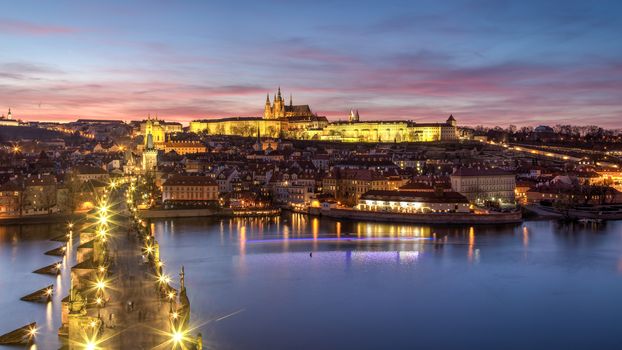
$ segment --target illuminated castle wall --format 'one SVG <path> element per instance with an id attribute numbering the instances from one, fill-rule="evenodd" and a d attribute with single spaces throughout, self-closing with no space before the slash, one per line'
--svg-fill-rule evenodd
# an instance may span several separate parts
<path id="1" fill-rule="evenodd" d="M 357 112 L 357 119 L 346 122 L 335 122 L 320 130 L 307 130 L 307 138 L 312 139 L 332 141 L 355 142 L 419 142 L 442 141 L 450 141 L 457 140 L 457 133 L 455 120 L 452 115 L 445 123 L 417 123 L 410 121 L 359 121 Z"/>
<path id="2" fill-rule="evenodd" d="M 264 119 L 256 117 L 235 117 L 233 118 L 212 119 L 191 121 L 189 127 L 191 132 L 199 133 L 204 132 L 211 135 L 225 135 L 256 136 L 258 129 L 262 136 L 271 137 L 278 137 L 281 132 L 282 122 L 276 119 Z"/>

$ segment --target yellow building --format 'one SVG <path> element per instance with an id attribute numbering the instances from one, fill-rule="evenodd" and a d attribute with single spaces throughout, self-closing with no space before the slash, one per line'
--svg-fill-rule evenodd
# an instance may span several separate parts
<path id="1" fill-rule="evenodd" d="M 164 126 L 160 122 L 157 118 L 153 119 L 149 116 L 147 120 L 141 123 L 141 133 L 144 137 L 143 144 L 145 147 L 147 144 L 147 135 L 152 135 L 152 141 L 156 147 L 160 144 L 164 143 L 166 140 L 166 131 Z"/>
<path id="2" fill-rule="evenodd" d="M 325 117 L 315 115 L 308 105 L 293 105 L 291 95 L 288 106 L 283 100 L 280 89 L 274 97 L 274 102 L 270 101 L 269 94 L 266 99 L 263 118 L 257 117 L 241 117 L 198 120 L 190 122 L 190 131 L 197 133 L 204 132 L 217 135 L 236 135 L 248 137 L 257 136 L 258 131 L 262 136 L 273 137 L 283 136 L 298 139 L 350 142 L 418 142 L 441 141 L 454 141 L 458 139 L 457 127 L 455 118 L 451 116 L 443 123 L 417 123 L 413 121 L 360 121 L 358 111 L 351 111 L 348 120 L 330 123 Z"/>
<path id="3" fill-rule="evenodd" d="M 257 117 L 234 117 L 230 118 L 210 119 L 190 121 L 189 130 L 195 133 L 205 132 L 211 135 L 236 135 L 248 137 L 257 136 L 257 130 L 262 136 L 271 137 L 278 137 L 281 132 L 282 121 L 275 119 L 264 119 Z"/>
<path id="4" fill-rule="evenodd" d="M 6 118 L 3 113 L 1 117 L 0 115 L 0 125 L 3 126 L 19 126 L 19 121 L 13 119 L 12 114 L 10 108 L 9 109 Z"/>
<path id="5" fill-rule="evenodd" d="M 452 141 L 457 140 L 457 130 L 453 116 L 450 116 L 446 123 L 417 123 L 410 121 L 360 121 L 334 122 L 322 129 L 311 129 L 306 131 L 306 138 L 320 140 L 350 142 L 418 142 L 441 141 Z"/>
<path id="6" fill-rule="evenodd" d="M 264 119 L 273 119 L 295 117 L 302 117 L 300 116 L 310 117 L 314 116 L 310 109 L 309 105 L 293 105 L 293 99 L 290 94 L 290 98 L 289 105 L 285 105 L 284 99 L 282 98 L 281 93 L 280 86 L 278 92 L 274 97 L 274 103 L 271 103 L 268 93 L 264 109 Z"/>

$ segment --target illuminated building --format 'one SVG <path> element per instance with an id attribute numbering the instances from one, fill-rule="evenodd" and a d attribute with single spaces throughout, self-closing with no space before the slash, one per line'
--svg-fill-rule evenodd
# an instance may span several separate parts
<path id="1" fill-rule="evenodd" d="M 347 121 L 329 122 L 325 117 L 315 115 L 308 105 L 293 105 L 292 99 L 286 104 L 279 89 L 272 102 L 268 94 L 265 104 L 263 117 L 241 117 L 197 120 L 190 122 L 190 132 L 223 135 L 236 135 L 248 137 L 255 136 L 259 133 L 268 137 L 278 137 L 282 135 L 294 139 L 349 142 L 418 142 L 441 141 L 454 141 L 458 139 L 457 127 L 455 118 L 451 116 L 443 123 L 417 123 L 413 121 L 361 121 L 358 111 L 351 111 Z"/>
<path id="2" fill-rule="evenodd" d="M 157 159 L 158 151 L 155 147 L 153 141 L 152 134 L 147 134 L 146 138 L 147 140 L 146 146 L 142 154 L 142 169 L 144 172 L 148 172 L 157 170 Z"/>
<path id="3" fill-rule="evenodd" d="M 175 175 L 166 180 L 162 186 L 162 198 L 163 202 L 172 201 L 193 201 L 191 202 L 217 201 L 219 196 L 218 185 L 213 179 L 203 176 L 189 176 Z"/>
<path id="4" fill-rule="evenodd" d="M 467 198 L 459 193 L 451 191 L 441 191 L 404 191 L 398 190 L 380 191 L 374 190 L 364 193 L 358 201 L 357 209 L 362 210 L 407 213 L 459 212 L 468 213 L 470 204 Z"/>
<path id="5" fill-rule="evenodd" d="M 147 121 L 141 122 L 141 132 L 144 137 L 143 145 L 146 146 L 147 144 L 147 135 L 152 135 L 152 142 L 156 147 L 160 144 L 164 143 L 166 140 L 166 133 L 165 126 L 161 124 L 157 117 L 153 121 L 149 115 Z"/>
<path id="6" fill-rule="evenodd" d="M 9 108 L 7 116 L 4 116 L 4 113 L 1 117 L 0 115 L 0 126 L 19 126 L 19 121 L 13 119 L 12 114 L 10 108 Z"/>
<path id="7" fill-rule="evenodd" d="M 318 140 L 350 142 L 419 142 L 442 141 L 453 141 L 457 140 L 456 119 L 451 115 L 445 123 L 418 123 L 411 121 L 360 121 L 358 110 L 353 118 L 352 113 L 347 121 L 334 122 L 322 129 L 315 129 L 307 130 L 306 138 Z"/>
<path id="8" fill-rule="evenodd" d="M 0 216 L 16 216 L 20 214 L 22 194 L 23 188 L 13 181 L 8 181 L 0 186 Z"/>
<path id="9" fill-rule="evenodd" d="M 459 168 L 450 175 L 452 189 L 467 197 L 470 201 L 480 203 L 488 201 L 495 201 L 509 203 L 513 203 L 515 199 L 516 179 L 515 174 L 496 168 L 485 169 L 475 168 Z"/>
<path id="10" fill-rule="evenodd" d="M 323 193 L 330 195 L 338 201 L 347 205 L 356 205 L 363 194 L 371 190 L 391 190 L 399 188 L 407 182 L 396 174 L 392 174 L 366 169 L 336 169 L 322 180 L 322 185 Z"/>
<path id="11" fill-rule="evenodd" d="M 281 95 L 281 91 L 279 86 L 278 92 L 274 97 L 274 101 L 272 104 L 269 97 L 269 94 L 267 95 L 264 110 L 264 119 L 275 119 L 287 117 L 287 118 L 294 117 L 313 117 L 314 115 L 311 111 L 309 105 L 293 105 L 293 99 L 291 95 L 290 96 L 289 104 L 286 105 Z"/>

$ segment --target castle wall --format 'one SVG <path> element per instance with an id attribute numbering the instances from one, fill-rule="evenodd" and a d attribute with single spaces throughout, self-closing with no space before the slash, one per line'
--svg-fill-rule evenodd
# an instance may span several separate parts
<path id="1" fill-rule="evenodd" d="M 222 120 L 214 119 L 216 120 L 202 121 L 194 121 L 190 122 L 190 131 L 195 133 L 206 132 L 212 135 L 236 135 L 249 137 L 253 136 L 257 136 L 257 131 L 258 127 L 262 136 L 271 137 L 278 137 L 280 133 L 282 125 L 281 121 L 269 119 L 270 120 L 262 119 L 246 119 Z"/>
<path id="2" fill-rule="evenodd" d="M 454 127 L 442 124 L 428 125 L 419 125 L 406 122 L 366 122 L 338 123 L 330 124 L 322 130 L 310 130 L 306 133 L 309 139 L 326 140 L 350 142 L 424 142 L 454 140 L 456 139 L 456 128 Z"/>

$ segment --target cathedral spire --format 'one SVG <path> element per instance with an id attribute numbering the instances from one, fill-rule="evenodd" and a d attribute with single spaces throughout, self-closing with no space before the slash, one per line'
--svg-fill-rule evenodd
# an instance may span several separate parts
<path id="1" fill-rule="evenodd" d="M 278 96 L 279 100 L 282 100 L 281 92 L 280 85 L 278 88 Z"/>
<path id="2" fill-rule="evenodd" d="M 270 104 L 269 93 L 267 93 L 266 100 L 266 105 L 269 105 Z"/>
<path id="3" fill-rule="evenodd" d="M 290 95 L 290 104 L 289 102 L 290 107 L 293 106 L 293 98 L 291 92 Z"/>

